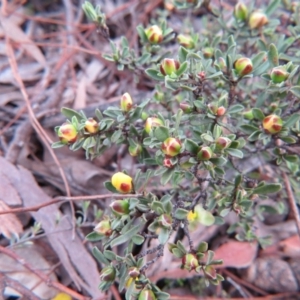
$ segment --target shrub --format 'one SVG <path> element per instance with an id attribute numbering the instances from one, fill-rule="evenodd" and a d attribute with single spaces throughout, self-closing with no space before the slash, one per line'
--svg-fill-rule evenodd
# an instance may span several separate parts
<path id="1" fill-rule="evenodd" d="M 138 52 L 131 48 L 124 36 L 119 47 L 110 39 L 111 53 L 103 55 L 105 59 L 115 64 L 119 70 L 130 69 L 133 75 L 141 70 L 156 84 L 152 99 L 139 99 L 125 91 L 125 95 L 120 95 L 120 107 L 108 107 L 105 111 L 96 110 L 93 119 L 66 107 L 62 111 L 69 121 L 55 129 L 62 140 L 53 144 L 53 148 L 68 145 L 71 150 L 85 149 L 87 158 L 93 159 L 115 144 L 126 144 L 130 153 L 139 162 L 139 166 L 132 178 L 124 170 L 115 174 L 111 181 L 105 183 L 106 188 L 113 193 L 124 193 L 124 199 L 113 201 L 110 211 L 86 238 L 91 241 L 102 241 L 102 249 L 94 248 L 94 255 L 103 265 L 100 288 L 105 291 L 117 280 L 120 292 L 126 287 L 126 299 L 164 299 L 169 297 L 147 278 L 146 271 L 150 264 L 157 264 L 166 244 L 171 254 L 181 259 L 183 268 L 192 272 L 202 273 L 207 284 L 217 284 L 223 279 L 214 267 L 222 262 L 213 258 L 213 253 L 204 240 L 195 248 L 191 242 L 187 249 L 180 240 L 173 242 L 168 241 L 171 233 L 181 228 L 190 241 L 189 230 L 198 224 L 211 225 L 222 225 L 225 217 L 233 210 L 239 218 L 228 230 L 229 234 L 236 232 L 236 239 L 249 241 L 258 240 L 263 246 L 267 240 L 257 236 L 252 226 L 254 213 L 268 208 L 259 204 L 266 194 L 278 192 L 282 189 L 280 173 L 284 172 L 293 177 L 299 176 L 299 160 L 293 148 L 299 142 L 300 130 L 300 95 L 299 54 L 295 44 L 299 31 L 299 5 L 273 0 L 266 6 L 248 10 L 246 4 L 238 3 L 230 15 L 210 6 L 209 1 L 166 1 L 164 16 L 176 15 L 179 10 L 205 13 L 201 16 L 202 24 L 212 23 L 207 31 L 203 25 L 200 33 L 190 21 L 190 26 L 182 26 L 182 32 L 175 33 L 165 20 L 155 20 L 145 28 L 141 24 L 136 28 L 141 42 Z M 103 35 L 107 35 L 105 16 L 99 7 L 95 8 L 88 2 L 84 2 L 83 8 L 87 16 L 100 27 Z M 269 164 L 277 175 L 272 182 L 266 182 L 259 178 L 253 178 L 251 172 L 261 164 Z M 135 245 L 142 245 L 147 239 L 158 239 L 160 245 L 134 256 L 132 252 Z M 287 36 L 276 30 L 283 9 L 290 11 Z M 111 249 L 121 244 L 126 245 L 123 257 L 116 254 Z M 147 263 L 142 260 L 149 253 L 156 253 L 156 257 Z M 75 134 L 69 136 L 63 131 L 66 126 Z M 156 188 L 161 185 L 165 187 L 162 193 Z"/>

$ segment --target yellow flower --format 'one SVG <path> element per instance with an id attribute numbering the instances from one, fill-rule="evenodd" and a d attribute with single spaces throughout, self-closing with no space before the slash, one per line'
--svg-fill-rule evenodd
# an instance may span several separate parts
<path id="1" fill-rule="evenodd" d="M 118 172 L 112 176 L 111 181 L 112 184 L 118 192 L 126 194 L 127 193 L 129 193 L 133 191 L 133 187 L 132 178 L 124 173 L 120 172 Z"/>
<path id="2" fill-rule="evenodd" d="M 55 297 L 50 300 L 71 300 L 72 298 L 71 296 L 65 293 L 58 293 Z"/>
<path id="3" fill-rule="evenodd" d="M 192 212 L 194 211 L 189 211 L 189 212 L 187 216 L 187 220 L 190 222 L 192 222 L 196 220 L 198 216 L 196 211 Z"/>

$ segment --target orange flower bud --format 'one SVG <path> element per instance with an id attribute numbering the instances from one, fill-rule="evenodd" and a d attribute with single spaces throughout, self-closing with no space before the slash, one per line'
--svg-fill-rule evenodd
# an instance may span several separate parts
<path id="1" fill-rule="evenodd" d="M 179 44 L 187 48 L 188 49 L 194 48 L 195 46 L 195 44 L 191 36 L 180 34 L 177 37 L 177 42 L 178 40 Z"/>
<path id="2" fill-rule="evenodd" d="M 282 128 L 283 124 L 283 122 L 281 118 L 279 116 L 275 115 L 269 115 L 263 119 L 263 127 L 266 132 L 270 134 L 275 134 L 280 132 Z"/>
<path id="3" fill-rule="evenodd" d="M 156 25 L 154 25 L 150 27 L 146 29 L 145 28 L 145 33 L 149 42 L 153 44 L 159 44 L 163 39 L 163 35 L 162 31 L 160 27 Z"/>
<path id="4" fill-rule="evenodd" d="M 178 155 L 180 152 L 182 144 L 181 143 L 179 139 L 170 137 L 171 138 L 167 138 L 163 143 L 161 148 L 164 154 L 165 154 L 172 157 Z"/>
<path id="5" fill-rule="evenodd" d="M 217 113 L 217 116 L 223 116 L 226 112 L 226 108 L 222 106 L 218 107 L 217 111 L 216 115 Z"/>
<path id="6" fill-rule="evenodd" d="M 252 62 L 249 58 L 243 57 L 238 59 L 234 62 L 234 67 L 237 74 L 237 75 L 242 76 L 244 76 L 252 72 L 253 68 Z"/>
<path id="7" fill-rule="evenodd" d="M 147 119 L 145 123 L 145 129 L 146 133 L 148 133 L 149 135 L 150 131 L 155 127 L 164 125 L 163 124 L 163 121 L 161 119 L 154 117 L 151 117 L 147 118 Z"/>
<path id="8" fill-rule="evenodd" d="M 172 224 L 172 217 L 170 215 L 165 214 L 161 215 L 158 219 L 159 225 L 166 228 L 171 228 Z"/>
<path id="9" fill-rule="evenodd" d="M 289 74 L 284 67 L 280 66 L 272 69 L 270 76 L 274 84 L 275 83 L 280 83 L 284 81 L 288 78 Z"/>
<path id="10" fill-rule="evenodd" d="M 114 214 L 118 216 L 127 215 L 128 215 L 130 211 L 129 210 L 129 203 L 127 199 L 123 199 L 125 200 L 117 200 L 113 202 L 112 202 L 110 206 Z"/>
<path id="11" fill-rule="evenodd" d="M 167 58 L 165 58 L 162 62 L 160 66 L 160 71 L 164 76 L 173 74 L 175 72 L 179 69 L 180 65 L 179 61 L 173 59 Z"/>
<path id="12" fill-rule="evenodd" d="M 78 132 L 74 125 L 70 123 L 63 123 L 59 128 L 57 133 L 59 138 L 62 143 L 66 144 L 70 143 L 74 143 L 76 141 L 78 134 Z"/>
<path id="13" fill-rule="evenodd" d="M 245 21 L 247 19 L 248 15 L 248 11 L 247 6 L 243 3 L 237 3 L 234 8 L 234 17 L 239 21 Z"/>
<path id="14" fill-rule="evenodd" d="M 92 118 L 89 118 L 85 123 L 85 127 L 84 127 L 87 132 L 91 133 L 95 133 L 99 131 L 99 129 L 97 121 Z"/>
<path id="15" fill-rule="evenodd" d="M 198 153 L 197 154 L 197 159 L 204 161 L 208 160 L 212 157 L 213 153 L 210 147 L 206 146 L 205 147 L 201 147 Z"/>
<path id="16" fill-rule="evenodd" d="M 98 233 L 99 235 L 106 236 L 110 236 L 112 232 L 110 221 L 106 219 L 105 219 L 101 221 L 95 226 L 94 231 Z"/>
<path id="17" fill-rule="evenodd" d="M 189 254 L 185 254 L 182 258 L 182 267 L 187 270 L 190 271 L 195 270 L 199 265 L 198 259 L 197 259 L 196 255 L 195 255 L 191 253 L 187 253 Z"/>
<path id="18" fill-rule="evenodd" d="M 116 271 L 114 267 L 112 266 L 108 266 L 104 268 L 103 268 L 100 274 L 100 279 L 101 281 L 110 282 L 114 281 L 116 273 Z"/>
<path id="19" fill-rule="evenodd" d="M 257 11 L 251 14 L 249 18 L 249 27 L 252 29 L 257 29 L 263 26 L 268 23 L 268 19 L 266 15 L 264 13 Z"/>
<path id="20" fill-rule="evenodd" d="M 112 176 L 111 181 L 112 184 L 118 192 L 126 194 L 132 192 L 133 190 L 132 178 L 124 173 L 122 172 L 118 172 Z"/>
<path id="21" fill-rule="evenodd" d="M 216 148 L 217 150 L 221 150 L 225 149 L 229 147 L 231 143 L 231 140 L 228 138 L 224 137 L 220 137 L 216 139 Z"/>
<path id="22" fill-rule="evenodd" d="M 214 53 L 214 49 L 210 47 L 205 47 L 207 48 L 204 48 L 202 52 L 203 52 L 203 54 L 204 58 L 208 59 L 213 57 Z"/>
<path id="23" fill-rule="evenodd" d="M 126 112 L 130 111 L 133 105 L 132 99 L 129 93 L 124 93 L 121 98 L 120 104 L 121 110 L 124 110 L 122 111 Z"/>

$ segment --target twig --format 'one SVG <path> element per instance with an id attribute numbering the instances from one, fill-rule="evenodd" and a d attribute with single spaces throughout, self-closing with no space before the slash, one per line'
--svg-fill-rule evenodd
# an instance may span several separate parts
<path id="1" fill-rule="evenodd" d="M 35 300 L 39 300 L 40 298 L 38 297 L 31 291 L 22 285 L 17 281 L 1 273 L 0 274 L 0 283 L 1 291 L 4 291 L 5 287 L 9 287 L 14 289 L 14 290 L 18 292 L 23 296 L 27 297 L 28 299 Z M 1 293 L 0 296 L 1 298 Z"/>
<path id="2" fill-rule="evenodd" d="M 284 172 L 282 172 L 283 180 L 284 178 L 284 183 L 286 190 L 290 207 L 295 221 L 298 233 L 299 237 L 300 235 L 300 219 L 297 206 L 290 183 L 289 179 L 286 173 Z"/>
<path id="3" fill-rule="evenodd" d="M 54 198 L 51 200 L 38 205 L 27 207 L 13 208 L 8 210 L 2 211 L 0 211 L 0 215 L 5 214 L 13 213 L 17 213 L 29 211 L 37 211 L 42 208 L 51 205 L 58 203 L 62 203 L 66 201 L 75 201 L 94 200 L 103 199 L 111 197 L 117 198 L 118 197 L 124 198 L 124 194 L 106 194 L 102 195 L 98 195 L 82 196 L 66 197 L 62 196 Z M 126 197 L 138 197 L 142 196 L 142 194 L 126 194 Z"/>
<path id="4" fill-rule="evenodd" d="M 51 280 L 46 274 L 41 271 L 36 269 L 25 261 L 24 259 L 20 257 L 11 250 L 7 248 L 0 246 L 0 252 L 12 258 L 23 266 L 43 280 L 48 286 L 55 288 L 69 295 L 78 300 L 88 300 L 91 298 L 83 296 L 72 290 L 58 282 Z"/>

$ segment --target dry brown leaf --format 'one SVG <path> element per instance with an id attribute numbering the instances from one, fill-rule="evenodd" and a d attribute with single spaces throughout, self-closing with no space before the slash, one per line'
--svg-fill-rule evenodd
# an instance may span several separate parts
<path id="1" fill-rule="evenodd" d="M 291 237 L 284 240 L 279 243 L 279 245 L 282 251 L 284 252 L 285 256 L 294 257 L 300 257 L 300 239 L 299 235 L 295 235 Z"/>
<path id="2" fill-rule="evenodd" d="M 20 28 L 13 20 L 13 19 L 3 16 L 0 10 L 0 20 L 4 33 L 7 37 L 20 44 L 20 47 L 22 47 L 26 50 L 27 54 L 31 56 L 42 65 L 44 66 L 46 65 L 46 61 L 44 56 L 40 49 L 36 46 L 33 42 Z"/>
<path id="3" fill-rule="evenodd" d="M 215 249 L 215 254 L 214 259 L 223 259 L 223 264 L 218 266 L 218 268 L 232 267 L 237 268 L 243 268 L 247 267 L 252 264 L 257 254 L 257 242 L 241 242 L 233 240 L 228 240 L 230 241 L 222 245 L 216 250 Z"/>
<path id="4" fill-rule="evenodd" d="M 98 283 L 99 272 L 95 260 L 87 250 L 83 244 L 81 239 L 77 234 L 72 238 L 72 223 L 68 215 L 62 216 L 57 205 L 52 205 L 43 208 L 36 212 L 31 213 L 37 222 L 41 223 L 49 242 L 74 283 L 78 288 L 86 290 L 91 296 L 96 297 L 103 296 L 103 293 L 97 289 Z M 25 207 L 38 205 L 51 200 L 37 184 L 34 178 L 30 172 L 21 166 L 16 167 L 2 157 L 0 157 L 0 161 L 1 169 L 11 171 L 6 175 L 22 199 Z M 60 213 L 60 221 L 57 225 L 56 219 Z"/>
<path id="5" fill-rule="evenodd" d="M 1 168 L 0 173 L 0 199 L 4 199 L 3 200 L 6 204 L 11 206 L 22 205 L 22 200 L 21 200 L 19 195 L 15 188 L 13 186 L 11 182 L 7 177 L 8 176 L 4 175 L 8 173 L 6 172 L 10 172 L 10 167 L 9 169 Z"/>
<path id="6" fill-rule="evenodd" d="M 23 232 L 23 228 L 21 223 L 17 217 L 13 214 L 10 213 L 6 214 L 0 215 L 0 233 L 4 235 L 5 237 L 9 239 L 15 234 L 19 234 Z M 0 211 L 6 211 L 10 210 L 10 208 L 4 201 L 0 200 Z"/>
<path id="7" fill-rule="evenodd" d="M 84 75 L 79 82 L 77 88 L 76 92 L 76 96 L 74 102 L 73 108 L 77 110 L 86 107 L 86 78 Z"/>
<path id="8" fill-rule="evenodd" d="M 247 270 L 246 275 L 246 279 L 258 287 L 266 291 L 273 292 L 283 293 L 284 292 L 294 292 L 298 290 L 298 285 L 295 277 L 288 263 L 280 259 L 273 257 L 265 257 L 263 258 L 258 258 Z"/>
<path id="9" fill-rule="evenodd" d="M 48 286 L 46 282 L 42 281 L 38 276 L 31 272 L 27 269 L 21 264 L 17 263 L 14 259 L 4 254 L 0 254 L 0 269 L 2 273 L 13 279 L 17 281 L 25 287 L 33 290 L 31 291 L 41 299 L 49 299 L 53 297 L 57 292 L 57 290 Z M 14 252 L 22 259 L 27 263 L 39 270 L 45 273 L 51 272 L 51 267 L 49 263 L 43 258 L 37 248 L 33 244 L 29 244 L 18 248 L 14 249 Z M 10 288 L 6 288 L 4 292 L 6 296 L 20 296 L 20 294 L 14 290 Z M 49 276 L 52 281 L 57 281 L 57 279 L 53 272 Z"/>

